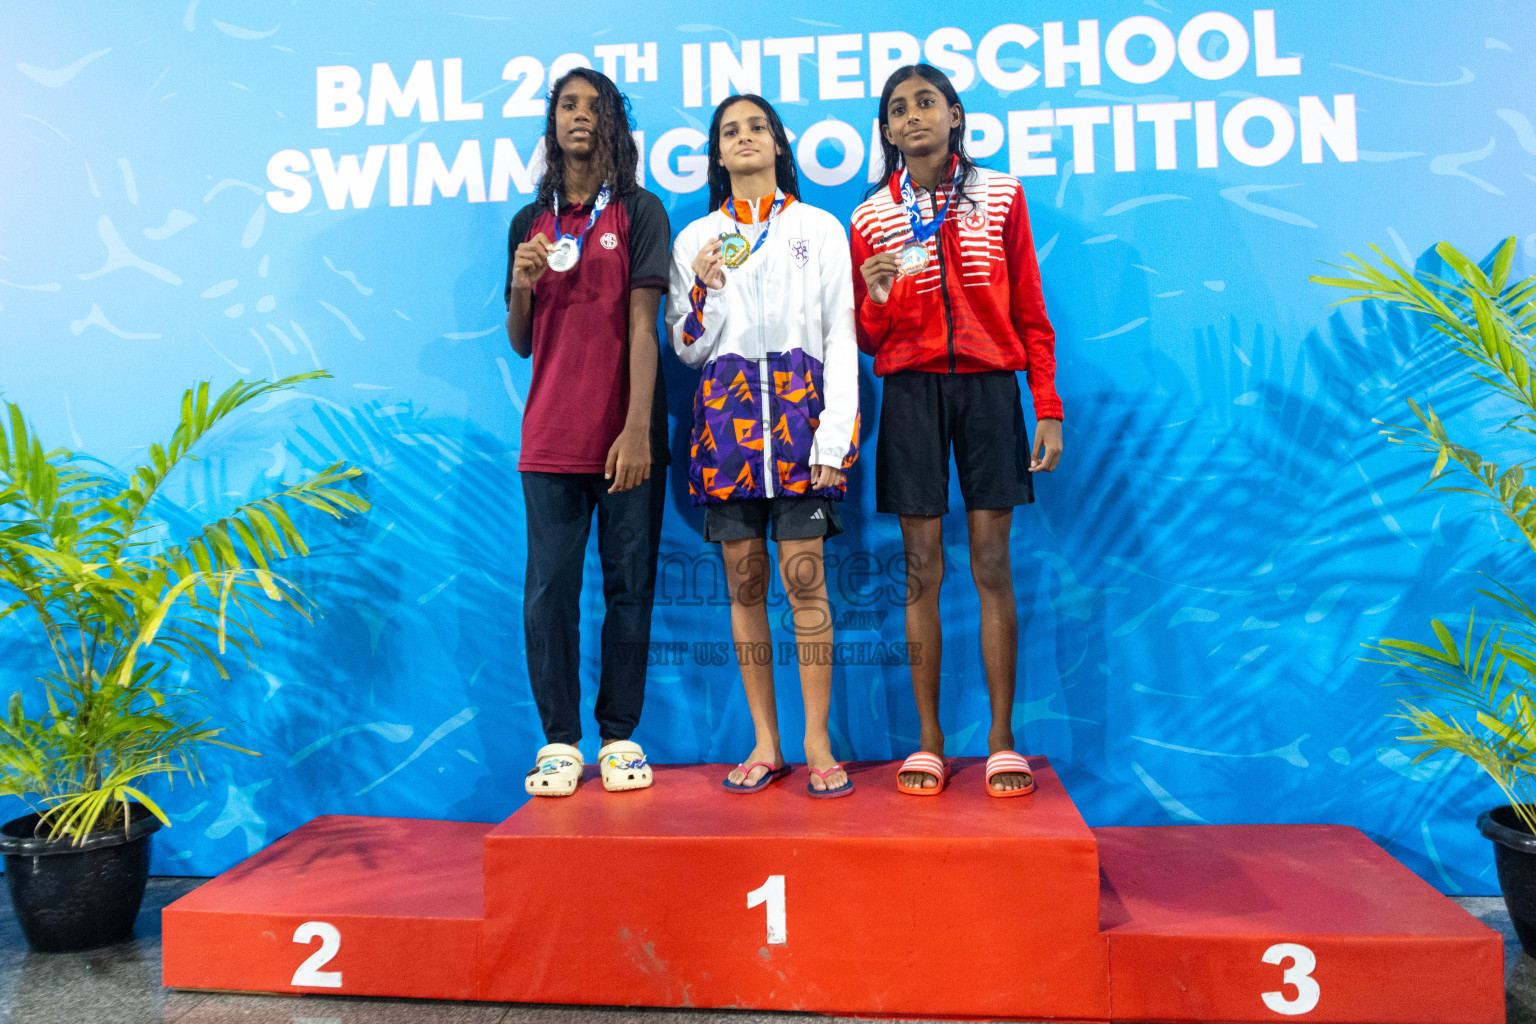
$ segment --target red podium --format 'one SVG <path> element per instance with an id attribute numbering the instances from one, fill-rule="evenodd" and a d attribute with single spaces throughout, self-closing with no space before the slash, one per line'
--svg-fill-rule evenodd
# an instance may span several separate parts
<path id="1" fill-rule="evenodd" d="M 739 798 L 717 788 L 728 766 L 666 766 L 650 791 L 606 794 L 594 773 L 570 799 L 531 801 L 501 825 L 336 817 L 319 818 L 164 910 L 164 983 L 169 987 L 593 1004 L 805 1010 L 831 1013 L 1108 1021 L 1304 1021 L 1450 1024 L 1503 1021 L 1502 940 L 1354 830 L 1336 826 L 1201 826 L 1088 829 L 1044 758 L 1034 758 L 1039 790 L 1030 798 L 998 801 L 985 795 L 981 761 L 961 758 L 943 796 L 917 800 L 894 791 L 894 764 L 852 765 L 857 794 L 840 802 L 807 799 L 803 770 L 763 794 Z"/>

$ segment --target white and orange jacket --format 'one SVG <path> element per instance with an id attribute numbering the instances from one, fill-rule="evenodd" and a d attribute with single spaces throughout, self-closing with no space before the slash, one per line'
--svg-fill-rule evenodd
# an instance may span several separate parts
<path id="1" fill-rule="evenodd" d="M 858 457 L 858 354 L 855 336 L 851 265 L 846 232 L 833 215 L 790 198 L 765 227 L 774 196 L 753 203 L 737 202 L 735 222 L 724 207 L 686 226 L 675 241 L 666 318 L 672 345 L 684 363 L 704 370 L 695 398 L 690 450 L 690 493 L 696 506 L 740 499 L 816 494 L 840 500 L 847 485 L 812 491 L 811 465 L 849 468 Z M 720 289 L 705 287 L 691 266 L 699 251 L 712 239 L 737 230 L 753 245 L 766 229 L 770 236 L 742 267 L 726 270 L 726 285 Z"/>

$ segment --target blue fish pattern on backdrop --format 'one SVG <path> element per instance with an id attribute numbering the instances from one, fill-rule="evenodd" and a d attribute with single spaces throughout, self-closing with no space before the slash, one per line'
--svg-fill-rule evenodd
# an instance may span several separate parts
<path id="1" fill-rule="evenodd" d="M 264 756 L 219 752 L 205 760 L 206 785 L 156 791 L 176 823 L 157 838 L 154 871 L 215 874 L 319 813 L 500 820 L 524 800 L 519 781 L 543 741 L 522 662 L 523 504 L 516 464 L 529 364 L 511 354 L 502 331 L 506 225 L 533 185 L 547 76 L 563 53 L 609 69 L 634 102 L 646 176 L 678 228 L 704 212 L 700 147 L 714 92 L 758 82 L 796 134 L 806 200 L 846 218 L 869 184 L 871 32 L 902 54 L 907 37 L 967 72 L 973 148 L 989 166 L 1023 172 L 1067 411 L 1065 460 L 1014 519 L 1013 561 L 1020 616 L 1019 748 L 1051 757 L 1090 824 L 1331 820 L 1356 825 L 1445 891 L 1494 892 L 1490 853 L 1471 823 L 1499 795 L 1469 765 L 1447 757 L 1414 764 L 1387 717 L 1399 692 L 1358 656 L 1369 637 L 1421 635 L 1429 617 L 1463 615 L 1487 571 L 1520 581 L 1498 522 L 1451 495 L 1414 495 L 1428 469 L 1376 433 L 1426 394 L 1461 431 L 1486 430 L 1448 360 L 1415 323 L 1372 307 L 1327 308 L 1338 296 L 1306 282 L 1324 260 L 1377 243 L 1394 259 L 1432 269 L 1438 240 L 1481 255 L 1509 232 L 1522 234 L 1516 274 L 1536 271 L 1529 211 L 1536 182 L 1536 28 L 1522 4 L 1273 3 L 1278 61 L 1299 60 L 1300 75 L 1259 77 L 1254 8 L 1220 7 L 1255 38 L 1255 55 L 1220 81 L 1190 73 L 1226 59 L 1218 32 L 1150 85 L 1047 60 L 1041 44 L 980 45 L 998 23 L 1097 20 L 1103 37 L 1126 17 L 1155 16 L 1177 33 L 1188 17 L 1133 0 L 1053 1 L 1007 15 L 974 0 L 928 9 L 853 0 L 817 22 L 780 9 L 698 25 L 688 5 L 593 3 L 575 23 L 558 7 L 519 9 L 473 0 L 451 9 L 342 3 L 265 8 L 219 0 L 105 6 L 74 1 L 14 10 L 0 45 L 0 143 L 8 173 L 0 251 L 0 391 L 24 407 L 43 438 L 127 469 L 168 436 L 183 387 L 326 368 L 336 375 L 228 427 L 159 499 L 174 530 L 231 508 L 254 489 L 346 458 L 363 468 L 373 511 L 358 523 L 315 527 L 315 556 L 285 569 L 325 610 L 316 623 L 262 627 L 257 669 L 191 677 L 232 740 Z M 738 761 L 754 740 L 731 648 L 724 576 L 686 491 L 692 374 L 664 353 L 673 452 L 646 706 L 637 736 L 654 762 Z M 918 729 L 905 667 L 898 524 L 873 512 L 873 459 L 856 465 L 827 564 L 835 617 L 833 732 L 838 758 L 891 759 L 911 752 Z M 953 755 L 984 754 L 989 720 L 961 514 L 948 517 L 942 711 Z M 1219 138 L 1215 168 L 1198 163 L 1202 111 L 1273 102 L 1295 119 L 1355 96 L 1358 160 L 1302 161 L 1305 138 L 1265 167 L 1233 157 L 1269 145 L 1262 121 Z M 1131 120 L 1137 169 L 1115 171 L 1114 124 L 1099 122 L 1085 152 L 1051 108 L 1136 108 L 1160 123 Z M 318 128 L 317 69 L 353 68 L 373 104 L 348 127 Z M 17 617 L 0 624 L 0 689 L 31 687 L 47 652 Z M 785 596 L 775 585 L 773 645 L 784 737 L 802 733 Z M 594 699 L 602 593 L 594 550 L 582 599 L 584 697 Z M 267 162 L 288 150 L 305 159 L 306 206 L 287 213 Z M 881 389 L 864 360 L 862 445 L 874 440 Z M 816 44 L 775 61 L 751 35 Z M 384 63 L 400 102 L 370 98 Z M 1133 64 L 1158 59 L 1143 37 L 1124 45 Z M 425 60 L 430 90 L 409 84 Z"/>

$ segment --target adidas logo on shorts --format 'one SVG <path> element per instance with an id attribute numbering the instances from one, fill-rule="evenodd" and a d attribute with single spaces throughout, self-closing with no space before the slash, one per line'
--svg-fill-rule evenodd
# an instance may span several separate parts
<path id="1" fill-rule="evenodd" d="M 822 509 L 818 508 L 808 517 L 813 520 L 821 520 L 825 519 Z"/>

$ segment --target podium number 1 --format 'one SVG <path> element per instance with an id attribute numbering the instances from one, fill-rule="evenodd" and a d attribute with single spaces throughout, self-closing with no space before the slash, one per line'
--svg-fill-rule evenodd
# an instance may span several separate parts
<path id="1" fill-rule="evenodd" d="M 321 940 L 320 948 L 307 958 L 296 970 L 291 981 L 292 986 L 342 988 L 342 972 L 318 970 L 336 956 L 342 939 L 338 928 L 328 922 L 310 921 L 300 925 L 294 934 L 293 941 L 298 944 L 309 945 L 316 937 Z"/>
<path id="2" fill-rule="evenodd" d="M 785 891 L 785 877 L 781 875 L 770 875 L 763 885 L 747 894 L 747 908 L 751 909 L 766 903 L 766 941 L 768 945 L 787 944 Z"/>
<path id="3" fill-rule="evenodd" d="M 1282 977 L 1282 983 L 1296 987 L 1296 998 L 1287 998 L 1281 990 L 1261 993 L 1264 1003 L 1271 1010 L 1279 1014 L 1291 1016 L 1306 1014 L 1316 1007 L 1320 998 L 1320 985 L 1310 974 L 1317 966 L 1316 956 L 1308 947 L 1294 943 L 1279 943 L 1268 948 L 1261 959 L 1267 964 L 1280 965 L 1289 958 L 1293 965 L 1285 970 Z"/>

